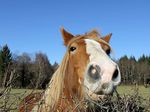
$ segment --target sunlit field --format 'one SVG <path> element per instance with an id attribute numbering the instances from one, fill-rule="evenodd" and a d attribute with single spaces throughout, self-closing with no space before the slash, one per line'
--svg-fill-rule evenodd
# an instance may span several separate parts
<path id="1" fill-rule="evenodd" d="M 128 95 L 128 94 L 133 94 L 135 91 L 135 89 L 138 90 L 139 96 L 143 97 L 144 98 L 147 99 L 150 98 L 150 87 L 146 88 L 144 86 L 137 86 L 137 87 L 136 86 L 118 86 L 117 90 L 118 90 L 118 92 L 120 95 Z M 137 88 L 137 89 L 136 88 Z"/>
<path id="2" fill-rule="evenodd" d="M 126 86 L 120 85 L 122 86 L 118 86 L 117 90 L 120 95 L 125 95 L 132 94 L 136 91 L 133 91 L 137 88 L 138 88 L 139 96 L 143 97 L 144 98 L 150 98 L 150 87 L 146 88 L 143 86 L 136 86 L 138 87 L 134 86 Z M 18 95 L 16 94 L 20 95 L 24 95 L 25 96 L 33 92 L 39 92 L 43 90 L 39 90 L 27 89 L 12 89 L 11 92 L 11 94 L 15 94 Z M 0 90 L 2 90 L 1 88 Z"/>

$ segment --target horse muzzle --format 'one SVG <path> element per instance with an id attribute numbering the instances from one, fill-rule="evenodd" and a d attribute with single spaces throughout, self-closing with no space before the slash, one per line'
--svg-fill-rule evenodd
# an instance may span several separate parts
<path id="1" fill-rule="evenodd" d="M 120 71 L 118 65 L 112 65 L 107 67 L 109 68 L 105 67 L 102 67 L 99 65 L 95 63 L 91 64 L 89 64 L 86 71 L 84 82 L 84 84 L 88 90 L 89 91 L 94 94 L 99 95 L 109 95 L 113 93 L 115 88 L 116 88 L 117 84 L 118 86 L 121 80 L 121 78 Z"/>

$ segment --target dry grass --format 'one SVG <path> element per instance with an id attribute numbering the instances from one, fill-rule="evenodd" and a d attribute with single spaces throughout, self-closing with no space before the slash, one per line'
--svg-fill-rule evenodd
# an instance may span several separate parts
<path id="1" fill-rule="evenodd" d="M 28 95 L 32 93 L 39 92 L 40 90 L 23 89 L 10 89 L 12 88 L 2 89 L 1 87 L 0 91 L 1 95 L 0 93 L 0 112 L 17 112 L 18 106 L 19 104 L 23 99 L 24 98 Z"/>
<path id="2" fill-rule="evenodd" d="M 113 96 L 114 97 L 109 96 L 103 100 L 97 102 L 95 101 L 86 100 L 85 102 L 86 104 L 86 109 L 83 111 L 90 112 L 150 112 L 150 88 L 146 88 L 142 86 L 119 86 L 118 89 L 118 94 L 116 91 Z M 39 92 L 40 90 L 22 89 L 10 89 L 10 91 L 8 87 L 8 89 L 4 95 L 0 95 L 0 112 L 17 112 L 17 109 L 18 105 L 23 98 L 29 94 L 33 92 Z M 0 89 L 0 92 L 4 91 L 2 90 L 4 89 Z"/>

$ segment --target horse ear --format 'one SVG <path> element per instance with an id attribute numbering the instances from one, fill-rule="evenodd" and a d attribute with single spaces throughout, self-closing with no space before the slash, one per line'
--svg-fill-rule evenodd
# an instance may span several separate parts
<path id="1" fill-rule="evenodd" d="M 64 45 L 67 46 L 69 42 L 74 36 L 70 33 L 68 32 L 62 27 L 60 30 L 64 40 Z"/>
<path id="2" fill-rule="evenodd" d="M 112 35 L 112 33 L 111 33 L 103 37 L 101 38 L 108 43 L 109 43 L 110 39 Z"/>

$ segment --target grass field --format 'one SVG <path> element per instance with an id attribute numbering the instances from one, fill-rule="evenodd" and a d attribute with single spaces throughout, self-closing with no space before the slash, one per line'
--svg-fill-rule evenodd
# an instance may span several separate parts
<path id="1" fill-rule="evenodd" d="M 13 89 L 9 92 L 11 93 L 7 96 L 7 95 L 4 97 L 0 97 L 0 108 L 6 103 L 7 103 L 7 107 L 15 108 L 14 109 L 13 111 L 10 112 L 14 112 L 17 110 L 15 110 L 17 107 L 17 106 L 24 97 L 33 92 L 38 92 L 42 90 L 25 89 Z M 133 94 L 135 91 L 135 86 L 119 86 L 117 89 L 118 93 L 122 96 L 123 95 Z M 143 87 L 145 86 L 138 86 L 138 88 L 139 96 L 140 96 L 147 100 L 150 100 L 150 87 L 148 88 Z M 1 92 L 3 90 L 1 89 L 0 89 Z M 144 101 L 143 103 L 145 103 Z"/>
<path id="2" fill-rule="evenodd" d="M 136 86 L 138 87 L 132 86 L 118 86 L 117 91 L 118 89 L 119 94 L 124 95 L 125 93 L 125 95 L 129 94 L 133 94 L 134 93 L 136 88 L 138 88 L 139 96 L 140 96 L 146 99 L 150 98 L 150 87 L 148 88 L 143 87 L 145 86 Z"/>

